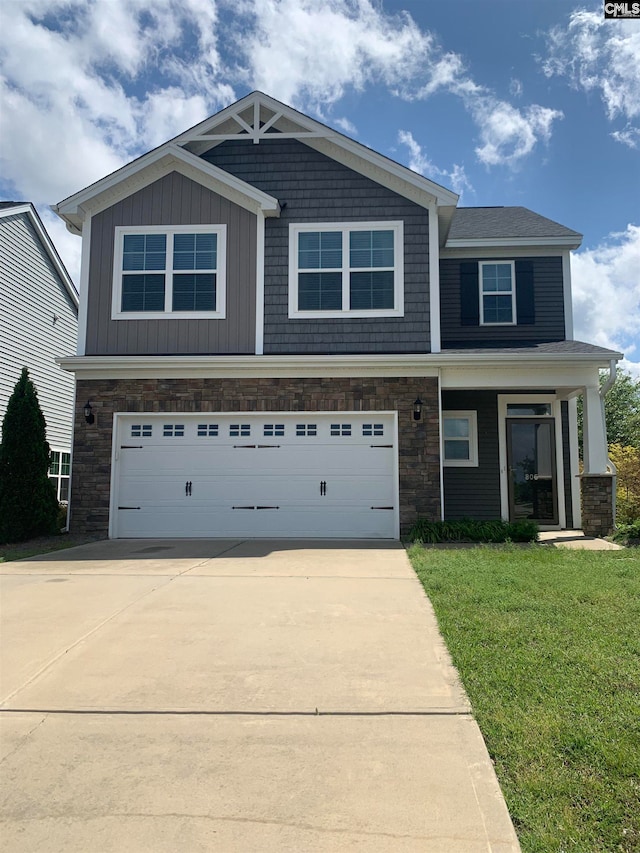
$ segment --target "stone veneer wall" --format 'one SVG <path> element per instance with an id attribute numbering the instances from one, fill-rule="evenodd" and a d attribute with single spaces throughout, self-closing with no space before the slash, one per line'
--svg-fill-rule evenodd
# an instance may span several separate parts
<path id="1" fill-rule="evenodd" d="M 437 379 L 433 378 L 367 378 L 348 378 L 164 379 L 79 380 L 77 384 L 75 433 L 73 455 L 70 529 L 74 532 L 98 532 L 108 534 L 113 416 L 115 412 L 140 413 L 183 412 L 272 412 L 398 410 L 400 518 L 401 534 L 405 534 L 417 518 L 423 516 L 433 520 L 440 520 L 439 415 Z M 94 425 L 86 424 L 82 410 L 86 400 L 91 401 L 96 418 Z M 421 421 L 413 421 L 413 401 L 419 396 L 424 402 Z"/>
<path id="2" fill-rule="evenodd" d="M 582 519 L 582 527 L 585 535 L 599 537 L 608 535 L 612 532 L 614 523 L 613 514 L 613 477 L 609 474 L 596 475 L 592 474 L 582 474 L 581 479 Z"/>

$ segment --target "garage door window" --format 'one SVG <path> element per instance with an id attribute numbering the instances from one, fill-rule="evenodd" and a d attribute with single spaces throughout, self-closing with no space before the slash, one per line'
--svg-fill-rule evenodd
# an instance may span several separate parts
<path id="1" fill-rule="evenodd" d="M 199 424 L 197 427 L 197 437 L 217 437 L 219 431 L 218 424 Z"/>

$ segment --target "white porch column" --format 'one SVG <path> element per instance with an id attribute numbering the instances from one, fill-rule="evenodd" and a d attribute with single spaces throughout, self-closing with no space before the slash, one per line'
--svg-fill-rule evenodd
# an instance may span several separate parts
<path id="1" fill-rule="evenodd" d="M 603 474 L 607 472 L 608 452 L 603 411 L 603 405 L 598 386 L 586 386 L 583 400 L 583 440 L 584 474 Z"/>

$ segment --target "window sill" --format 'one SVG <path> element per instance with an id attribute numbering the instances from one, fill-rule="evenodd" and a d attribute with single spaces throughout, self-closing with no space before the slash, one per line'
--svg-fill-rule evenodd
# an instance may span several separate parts
<path id="1" fill-rule="evenodd" d="M 156 320 L 160 319 L 169 320 L 194 319 L 219 320 L 226 319 L 225 312 L 197 312 L 193 311 L 175 312 L 166 312 L 150 311 L 148 312 L 114 312 L 111 316 L 111 320 Z"/>
<path id="2" fill-rule="evenodd" d="M 346 311 L 342 310 L 324 311 L 320 310 L 316 311 L 290 311 L 288 315 L 289 319 L 337 319 L 380 318 L 403 317 L 404 311 L 397 309 L 370 309 L 368 310 L 352 310 Z"/>

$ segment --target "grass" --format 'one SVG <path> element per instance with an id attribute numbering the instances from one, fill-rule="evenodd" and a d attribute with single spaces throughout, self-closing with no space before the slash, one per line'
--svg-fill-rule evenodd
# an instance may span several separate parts
<path id="1" fill-rule="evenodd" d="M 434 606 L 443 635 L 466 688 L 493 761 L 524 853 L 606 853 L 640 851 L 640 555 L 634 551 L 605 552 L 575 551 L 536 546 L 520 547 L 508 545 L 444 551 L 413 546 L 408 554 Z"/>

